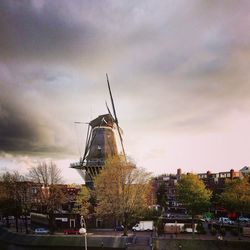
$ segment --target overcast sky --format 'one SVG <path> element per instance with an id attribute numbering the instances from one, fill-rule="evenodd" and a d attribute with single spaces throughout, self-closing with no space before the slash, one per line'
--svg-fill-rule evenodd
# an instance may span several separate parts
<path id="1" fill-rule="evenodd" d="M 0 173 L 9 170 L 18 170 L 24 173 L 39 161 L 53 159 L 62 170 L 66 182 L 82 183 L 81 178 L 74 169 L 69 169 L 69 163 L 77 161 L 83 150 L 87 129 L 86 125 L 74 125 L 74 121 L 87 122 L 99 115 L 106 113 L 105 100 L 109 101 L 105 73 L 109 74 L 120 125 L 123 129 L 126 152 L 136 163 L 157 175 L 163 173 L 175 173 L 177 168 L 182 168 L 184 172 L 228 171 L 232 168 L 237 170 L 250 163 L 250 6 L 250 1 L 183 0 L 145 1 L 86 1 L 80 0 L 24 1 L 0 0 Z"/>

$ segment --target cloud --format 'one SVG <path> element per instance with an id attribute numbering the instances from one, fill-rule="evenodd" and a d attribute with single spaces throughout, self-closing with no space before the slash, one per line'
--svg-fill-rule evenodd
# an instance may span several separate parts
<path id="1" fill-rule="evenodd" d="M 13 59 L 14 57 L 21 60 L 29 59 L 30 60 L 44 60 L 48 59 L 56 61 L 60 58 L 60 53 L 67 57 L 68 56 L 72 57 L 76 55 L 77 50 L 80 45 L 79 40 L 84 41 L 84 47 L 86 54 L 88 50 L 88 46 L 98 37 L 94 37 L 95 29 L 89 22 L 77 23 L 72 12 L 72 8 L 67 9 L 67 4 L 63 5 L 63 1 L 61 4 L 57 1 L 53 2 L 54 3 L 44 1 L 38 9 L 34 3 L 38 1 L 26 1 L 22 2 L 12 1 L 1 1 L 1 13 L 0 28 L 1 34 L 0 45 L 1 49 L 0 52 L 5 59 Z"/>
<path id="2" fill-rule="evenodd" d="M 248 112 L 250 87 L 249 80 L 250 42 L 249 27 L 249 1 L 241 1 L 241 5 L 233 1 L 188 1 L 139 1 L 133 2 L 112 1 L 0 1 L 0 36 L 0 133 L 1 137 L 0 150 L 8 152 L 37 154 L 46 153 L 61 155 L 75 151 L 75 137 L 72 124 L 75 120 L 88 121 L 101 113 L 106 112 L 104 101 L 109 100 L 105 83 L 105 72 L 109 74 L 122 127 L 134 136 L 137 132 L 146 133 L 157 129 L 164 133 L 171 133 L 205 131 L 216 128 L 220 121 L 236 109 Z"/>
<path id="3" fill-rule="evenodd" d="M 46 108 L 46 104 L 44 101 L 44 109 L 38 106 L 42 103 L 37 102 L 39 95 L 32 93 L 32 90 L 28 90 L 17 84 L 13 83 L 0 83 L 1 92 L 0 95 L 0 136 L 1 140 L 0 145 L 0 151 L 25 154 L 58 153 L 67 152 L 67 145 L 64 138 L 60 139 L 59 134 L 64 132 L 67 130 L 63 124 L 53 119 Z"/>

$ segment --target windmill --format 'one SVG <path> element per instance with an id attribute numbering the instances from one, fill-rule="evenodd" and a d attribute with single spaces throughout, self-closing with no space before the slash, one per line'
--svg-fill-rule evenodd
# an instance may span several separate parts
<path id="1" fill-rule="evenodd" d="M 123 154 L 126 162 L 126 156 L 123 141 L 122 134 L 122 130 L 119 125 L 114 102 L 109 81 L 108 75 L 106 74 L 108 88 L 111 101 L 112 108 L 113 114 L 111 112 L 106 101 L 106 105 L 108 112 L 108 114 L 99 115 L 98 117 L 88 123 L 88 126 L 86 140 L 84 153 L 79 162 L 70 164 L 70 167 L 76 169 L 83 178 L 87 186 L 91 188 L 93 187 L 93 180 L 99 173 L 102 169 L 105 163 L 105 160 L 109 157 L 113 157 L 118 155 L 118 150 L 115 137 L 115 130 L 117 130 L 119 137 Z"/>

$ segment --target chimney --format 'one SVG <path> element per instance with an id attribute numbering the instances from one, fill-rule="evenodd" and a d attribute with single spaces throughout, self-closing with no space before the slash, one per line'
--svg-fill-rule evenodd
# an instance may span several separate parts
<path id="1" fill-rule="evenodd" d="M 177 171 L 177 176 L 181 176 L 182 172 L 181 168 L 178 168 Z"/>
<path id="2" fill-rule="evenodd" d="M 234 169 L 231 169 L 230 172 L 230 178 L 233 179 L 234 177 Z"/>
<path id="3" fill-rule="evenodd" d="M 207 177 L 208 179 L 211 175 L 211 172 L 209 171 L 207 171 Z"/>

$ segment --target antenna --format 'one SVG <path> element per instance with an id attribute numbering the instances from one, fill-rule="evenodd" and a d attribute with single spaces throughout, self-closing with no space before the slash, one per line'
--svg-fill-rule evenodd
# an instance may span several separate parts
<path id="1" fill-rule="evenodd" d="M 108 87 L 109 92 L 112 106 L 113 112 L 114 114 L 114 121 L 117 127 L 117 129 L 119 136 L 121 144 L 124 157 L 126 162 L 127 162 L 125 151 L 124 147 L 123 140 L 120 129 L 118 122 L 118 119 L 116 113 L 114 102 L 112 94 L 110 85 L 109 80 L 107 72 L 106 75 Z M 110 114 L 111 114 L 109 108 L 108 107 L 107 105 L 106 105 Z M 112 117 L 113 119 L 113 116 L 111 115 Z"/>

